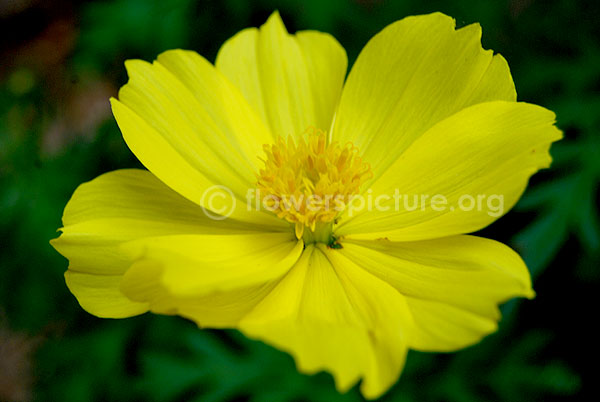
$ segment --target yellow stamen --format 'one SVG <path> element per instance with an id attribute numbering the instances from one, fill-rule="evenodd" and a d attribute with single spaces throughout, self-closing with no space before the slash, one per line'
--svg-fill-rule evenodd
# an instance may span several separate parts
<path id="1" fill-rule="evenodd" d="M 265 167 L 259 171 L 257 187 L 264 205 L 280 217 L 295 225 L 296 237 L 301 238 L 307 226 L 313 233 L 318 222 L 332 222 L 358 192 L 361 184 L 371 176 L 371 167 L 360 158 L 357 148 L 349 144 L 342 146 L 335 142 L 328 144 L 325 131 L 310 128 L 296 144 L 291 136 L 285 142 L 281 137 L 272 145 L 264 145 L 266 156 Z"/>

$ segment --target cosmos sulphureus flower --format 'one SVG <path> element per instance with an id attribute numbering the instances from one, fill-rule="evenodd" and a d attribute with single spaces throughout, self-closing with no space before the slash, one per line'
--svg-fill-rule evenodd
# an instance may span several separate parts
<path id="1" fill-rule="evenodd" d="M 521 196 L 531 175 L 550 164 L 549 145 L 561 137 L 551 110 L 518 101 L 506 59 L 481 46 L 481 28 L 477 23 L 456 30 L 454 19 L 440 13 L 409 17 L 389 25 L 367 43 L 347 76 L 347 53 L 332 36 L 311 30 L 288 34 L 277 12 L 262 27 L 243 30 L 222 45 L 214 65 L 193 51 L 165 51 L 152 63 L 133 59 L 125 63 L 130 78 L 110 104 L 127 145 L 148 170 L 132 169 L 110 172 L 78 187 L 64 211 L 62 234 L 51 244 L 70 261 L 65 282 L 85 310 L 99 317 L 125 318 L 148 312 L 185 316 L 202 327 L 235 329 L 292 354 L 301 372 L 330 371 L 341 393 L 361 380 L 360 389 L 366 398 L 377 398 L 396 382 L 402 370 L 407 350 L 452 351 L 469 346 L 496 330 L 500 315 L 498 305 L 514 297 L 534 297 L 529 274 L 521 258 L 505 244 L 469 235 L 499 218 L 484 208 L 464 208 L 464 196 L 495 195 L 508 211 Z M 394 193 L 442 196 L 444 202 L 407 208 Z M 377 197 L 376 207 L 351 208 L 354 200 L 366 195 Z M 248 192 L 261 195 L 260 208 L 249 208 Z M 294 198 L 311 202 L 286 202 Z"/>

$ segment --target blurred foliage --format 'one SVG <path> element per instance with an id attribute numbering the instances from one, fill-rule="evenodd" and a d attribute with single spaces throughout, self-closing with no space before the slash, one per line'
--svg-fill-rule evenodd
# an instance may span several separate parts
<path id="1" fill-rule="evenodd" d="M 555 111 L 566 138 L 551 149 L 555 161 L 552 168 L 535 176 L 516 209 L 481 233 L 510 244 L 522 254 L 536 279 L 536 300 L 506 304 L 500 331 L 467 350 L 448 355 L 411 352 L 400 382 L 381 400 L 390 401 L 507 401 L 598 400 L 594 374 L 587 358 L 597 347 L 592 331 L 588 329 L 600 276 L 600 228 L 598 212 L 600 165 L 600 7 L 596 1 L 551 1 L 513 0 L 472 2 L 355 0 L 164 1 L 114 0 L 87 2 L 40 2 L 32 1 L 0 2 L 1 61 L 0 68 L 0 347 L 16 337 L 32 345 L 15 359 L 32 359 L 32 364 L 2 366 L 8 356 L 0 356 L 0 372 L 17 379 L 10 389 L 0 389 L 0 400 L 75 401 L 343 401 L 362 401 L 356 388 L 341 396 L 336 392 L 329 374 L 299 375 L 290 356 L 258 342 L 248 340 L 235 331 L 202 331 L 181 318 L 148 315 L 119 321 L 97 319 L 83 312 L 67 290 L 62 275 L 68 263 L 47 244 L 56 235 L 62 209 L 77 185 L 113 168 L 140 167 L 126 147 L 110 114 L 107 100 L 126 79 L 123 61 L 128 58 L 151 59 L 168 48 L 193 48 L 212 60 L 222 42 L 244 27 L 261 25 L 274 8 L 279 9 L 289 29 L 320 29 L 334 34 L 348 51 L 351 63 L 368 39 L 387 24 L 407 15 L 441 11 L 455 17 L 459 25 L 481 22 L 484 46 L 500 52 L 509 60 L 521 100 L 541 104 Z"/>

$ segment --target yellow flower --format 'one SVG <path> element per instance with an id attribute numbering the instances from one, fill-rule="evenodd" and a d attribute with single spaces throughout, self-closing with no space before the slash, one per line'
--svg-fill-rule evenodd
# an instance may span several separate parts
<path id="1" fill-rule="evenodd" d="M 516 253 L 496 241 L 465 235 L 488 225 L 516 203 L 532 174 L 550 164 L 549 146 L 561 137 L 551 110 L 518 101 L 506 59 L 480 47 L 481 29 L 476 23 L 457 30 L 453 19 L 440 13 L 409 17 L 388 26 L 365 46 L 348 76 L 346 52 L 331 35 L 310 31 L 288 34 L 277 12 L 259 29 L 245 29 L 223 44 L 214 66 L 194 52 L 175 50 L 162 53 L 153 64 L 137 60 L 125 62 L 130 80 L 110 102 L 127 145 L 148 169 L 112 171 L 78 187 L 65 209 L 61 236 L 51 244 L 70 261 L 65 281 L 84 309 L 99 317 L 126 318 L 149 311 L 187 317 L 202 327 L 234 328 L 292 354 L 301 372 L 330 371 L 341 393 L 362 379 L 360 389 L 366 398 L 377 398 L 397 381 L 408 349 L 426 351 L 453 351 L 475 343 L 498 327 L 499 304 L 513 297 L 534 297 L 527 268 Z M 414 209 L 411 195 L 420 195 L 421 203 Z M 491 212 L 492 199 L 502 207 Z M 285 202 L 300 197 L 311 202 Z M 322 197 L 334 197 L 329 205 Z"/>

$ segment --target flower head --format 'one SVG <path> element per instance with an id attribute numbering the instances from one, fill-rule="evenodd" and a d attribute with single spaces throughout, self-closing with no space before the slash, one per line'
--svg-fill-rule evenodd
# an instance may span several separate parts
<path id="1" fill-rule="evenodd" d="M 513 297 L 533 297 L 529 274 L 518 254 L 496 241 L 465 235 L 488 225 L 517 203 L 531 175 L 550 164 L 549 145 L 561 137 L 551 110 L 518 101 L 506 60 L 480 47 L 481 28 L 475 24 L 456 30 L 454 20 L 440 13 L 406 18 L 387 27 L 366 44 L 346 80 L 347 60 L 344 50 L 331 35 L 310 31 L 288 34 L 277 12 L 259 29 L 245 29 L 223 44 L 214 66 L 195 52 L 176 50 L 165 52 L 152 64 L 137 60 L 125 62 L 130 80 L 110 102 L 127 145 L 148 170 L 122 170 L 108 173 L 78 187 L 65 209 L 61 236 L 51 244 L 70 261 L 65 281 L 84 309 L 100 317 L 124 318 L 147 312 L 182 315 L 204 327 L 234 328 L 292 354 L 302 372 L 330 371 L 340 392 L 361 381 L 361 393 L 375 399 L 393 385 L 402 370 L 407 350 L 453 351 L 475 343 L 498 327 L 499 304 Z M 248 194 L 253 192 L 260 201 L 251 204 Z"/>

